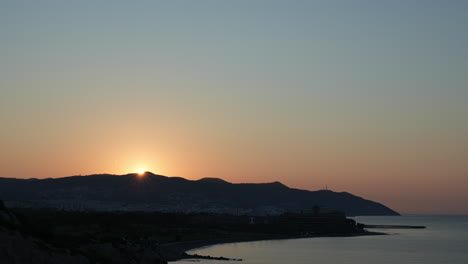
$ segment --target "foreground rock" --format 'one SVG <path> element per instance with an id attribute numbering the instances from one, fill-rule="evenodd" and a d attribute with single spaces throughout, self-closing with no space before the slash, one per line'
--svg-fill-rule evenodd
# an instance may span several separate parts
<path id="1" fill-rule="evenodd" d="M 80 249 L 80 254 L 72 254 L 68 249 L 57 249 L 40 240 L 30 237 L 24 236 L 19 232 L 0 227 L 0 263 L 5 264 L 64 264 L 78 264 L 101 263 L 125 264 L 129 263 L 136 264 L 164 264 L 168 262 L 162 259 L 157 247 L 153 247 L 142 244 L 122 244 L 114 245 L 110 243 L 97 244 L 87 245 Z"/>
<path id="2" fill-rule="evenodd" d="M 17 231 L 9 230 L 3 227 L 0 227 L 0 263 L 5 264 L 15 264 L 19 263 L 24 264 L 60 264 L 64 263 L 71 264 L 86 264 L 90 263 L 88 259 L 81 255 L 72 255 L 66 250 L 61 250 L 54 248 L 39 240 L 29 237 L 24 236 Z"/>
<path id="3" fill-rule="evenodd" d="M 20 224 L 15 215 L 5 208 L 3 201 L 0 200 L 0 226 L 6 226 L 11 228 L 15 228 L 19 226 Z"/>
<path id="4" fill-rule="evenodd" d="M 167 262 L 161 256 L 159 243 L 148 239 L 135 242 L 105 243 L 94 243 L 85 245 L 79 248 L 58 248 L 53 246 L 41 239 L 28 235 L 30 232 L 24 232 L 24 228 L 13 213 L 8 210 L 0 199 L 0 264 L 88 264 L 92 263 L 111 264 L 125 264 L 129 263 L 134 264 L 166 264 Z"/>
<path id="5" fill-rule="evenodd" d="M 15 215 L 6 208 L 0 199 L 0 263 L 5 264 L 15 264 L 19 263 L 24 264 L 60 264 L 64 263 L 71 264 L 86 264 L 90 263 L 87 258 L 81 255 L 71 255 L 68 250 L 62 250 L 55 248 L 40 240 L 32 237 L 21 234 L 18 230 L 21 226 Z"/>

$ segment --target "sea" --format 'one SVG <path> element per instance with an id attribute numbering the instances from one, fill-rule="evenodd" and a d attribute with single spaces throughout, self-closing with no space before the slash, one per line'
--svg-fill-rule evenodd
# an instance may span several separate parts
<path id="1" fill-rule="evenodd" d="M 368 229 L 372 231 L 384 232 L 388 235 L 345 237 L 324 237 L 278 240 L 232 243 L 215 245 L 192 250 L 187 253 L 194 254 L 216 256 L 221 256 L 229 258 L 240 258 L 243 262 L 233 261 L 187 259 L 170 263 L 179 264 L 232 264 L 236 263 L 253 264 L 308 264 L 312 263 L 321 264 L 358 264 L 369 263 L 392 264 L 439 264 L 443 263 L 458 264 L 468 264 L 468 216 L 434 216 L 406 215 L 404 216 L 377 216 L 355 217 L 355 221 L 366 224 L 387 225 L 409 225 L 426 226 L 426 229 Z"/>

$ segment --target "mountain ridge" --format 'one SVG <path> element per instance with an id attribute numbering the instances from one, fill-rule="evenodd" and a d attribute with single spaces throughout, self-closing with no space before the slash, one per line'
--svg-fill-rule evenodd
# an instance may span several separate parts
<path id="1" fill-rule="evenodd" d="M 143 175 L 132 173 L 122 175 L 104 174 L 81 175 L 58 178 L 30 179 L 0 178 L 0 199 L 4 200 L 9 206 L 19 207 L 46 208 L 56 208 L 64 210 L 132 211 L 162 211 L 230 213 L 265 215 L 279 214 L 289 211 L 303 211 L 318 206 L 325 210 L 337 210 L 342 211 L 349 215 L 399 215 L 397 212 L 379 203 L 345 192 L 336 192 L 329 190 L 323 190 L 313 191 L 291 188 L 278 181 L 267 183 L 233 183 L 217 178 L 204 178 L 196 180 L 191 180 L 180 177 L 169 177 L 148 172 Z"/>

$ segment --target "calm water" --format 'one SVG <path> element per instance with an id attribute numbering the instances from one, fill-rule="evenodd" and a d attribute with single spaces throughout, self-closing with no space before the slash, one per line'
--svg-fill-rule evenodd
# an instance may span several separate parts
<path id="1" fill-rule="evenodd" d="M 399 217 L 355 217 L 358 222 L 369 224 L 422 225 L 428 226 L 426 229 L 386 229 L 373 230 L 387 232 L 391 235 L 376 236 L 321 238 L 311 238 L 284 240 L 236 243 L 217 245 L 194 250 L 188 252 L 202 255 L 221 256 L 232 258 L 242 258 L 243 262 L 204 260 L 188 260 L 173 262 L 179 264 L 197 263 L 216 264 L 240 263 L 251 264 L 282 264 L 286 263 L 297 264 L 313 263 L 328 264 L 347 263 L 352 264 L 373 263 L 406 264 L 413 263 L 438 264 L 442 263 L 459 264 L 468 264 L 468 216 L 401 216 Z"/>

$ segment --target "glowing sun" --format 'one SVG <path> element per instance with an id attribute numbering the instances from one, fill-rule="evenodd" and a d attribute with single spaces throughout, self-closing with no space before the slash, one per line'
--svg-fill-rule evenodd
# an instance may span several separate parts
<path id="1" fill-rule="evenodd" d="M 139 176 L 143 176 L 145 174 L 145 170 L 138 170 L 137 173 Z"/>

